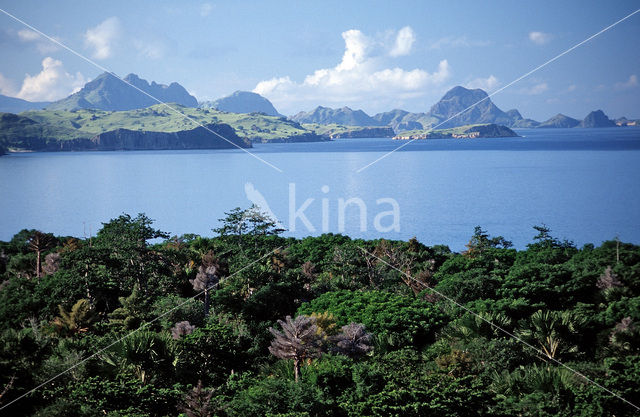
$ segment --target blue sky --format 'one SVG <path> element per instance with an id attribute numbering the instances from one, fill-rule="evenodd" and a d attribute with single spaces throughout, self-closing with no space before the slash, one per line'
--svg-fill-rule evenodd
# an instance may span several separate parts
<path id="1" fill-rule="evenodd" d="M 200 100 L 213 99 L 240 90 L 255 90 L 270 99 L 281 113 L 291 114 L 320 105 L 333 107 L 350 106 L 372 114 L 398 107 L 411 111 L 426 111 L 452 86 L 461 85 L 494 91 L 640 7 L 638 1 L 594 2 L 461 2 L 356 2 L 334 1 L 310 2 L 169 2 L 165 1 L 41 2 L 25 0 L 18 2 L 0 1 L 0 7 L 122 76 L 133 72 L 146 79 L 164 83 L 177 81 Z M 601 108 L 610 116 L 640 118 L 640 13 L 493 97 L 494 102 L 504 110 L 517 107 L 525 117 L 544 120 L 560 112 L 581 119 L 591 110 Z M 34 33 L 0 13 L 0 93 L 33 101 L 63 98 L 102 71 Z"/>

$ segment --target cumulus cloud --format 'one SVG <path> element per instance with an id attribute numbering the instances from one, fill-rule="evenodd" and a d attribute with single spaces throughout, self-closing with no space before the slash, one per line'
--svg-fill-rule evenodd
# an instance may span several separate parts
<path id="1" fill-rule="evenodd" d="M 23 29 L 19 31 L 18 32 L 18 37 L 23 41 L 32 41 L 36 40 L 40 38 L 40 36 L 37 32 L 27 29 Z"/>
<path id="2" fill-rule="evenodd" d="M 626 90 L 637 87 L 639 86 L 637 75 L 633 74 L 629 76 L 628 80 L 624 82 L 620 82 L 615 84 L 614 87 L 616 90 Z"/>
<path id="3" fill-rule="evenodd" d="M 5 77 L 0 72 L 0 94 L 6 95 L 9 96 L 13 96 L 16 94 L 16 90 L 14 85 L 12 81 L 9 79 Z"/>
<path id="4" fill-rule="evenodd" d="M 396 36 L 395 42 L 389 54 L 393 57 L 407 55 L 410 53 L 413 44 L 416 38 L 414 33 L 411 27 L 407 26 L 399 30 Z"/>
<path id="5" fill-rule="evenodd" d="M 490 77 L 484 78 L 477 78 L 472 80 L 466 84 L 466 87 L 473 89 L 478 88 L 482 89 L 486 91 L 491 91 L 495 89 L 500 84 L 498 78 L 493 75 L 488 76 Z"/>
<path id="6" fill-rule="evenodd" d="M 78 72 L 74 75 L 66 72 L 61 61 L 46 56 L 42 62 L 42 69 L 40 73 L 32 76 L 27 74 L 16 97 L 31 101 L 53 101 L 64 97 L 78 90 L 84 85 L 86 81 L 82 74 Z"/>
<path id="7" fill-rule="evenodd" d="M 85 41 L 85 46 L 93 50 L 92 55 L 94 59 L 105 59 L 111 57 L 113 50 L 113 43 L 120 36 L 121 30 L 120 20 L 116 17 L 110 17 L 105 20 L 96 26 L 87 30 L 84 35 Z"/>
<path id="8" fill-rule="evenodd" d="M 530 41 L 538 45 L 542 45 L 547 43 L 552 39 L 552 35 L 550 34 L 538 31 L 533 31 L 529 33 L 528 37 Z"/>
<path id="9" fill-rule="evenodd" d="M 530 95 L 537 95 L 541 94 L 545 92 L 549 89 L 548 85 L 546 82 L 542 82 L 537 84 L 530 87 L 527 87 L 520 89 L 520 93 Z"/>
<path id="10" fill-rule="evenodd" d="M 287 76 L 274 78 L 259 82 L 253 91 L 267 97 L 279 106 L 284 107 L 305 104 L 347 104 L 365 101 L 386 100 L 390 98 L 413 98 L 425 94 L 425 89 L 442 84 L 451 75 L 448 61 L 442 60 L 435 71 L 429 72 L 422 69 L 407 70 L 397 67 L 385 67 L 384 62 L 384 55 L 391 55 L 391 51 L 395 51 L 396 56 L 408 53 L 415 37 L 410 29 L 404 28 L 396 33 L 394 46 L 382 53 L 376 41 L 357 30 L 349 30 L 342 33 L 345 44 L 345 49 L 342 59 L 335 67 L 319 69 L 308 75 L 299 83 Z"/>
<path id="11" fill-rule="evenodd" d="M 21 42 L 33 44 L 40 53 L 44 54 L 48 54 L 54 52 L 58 50 L 58 45 L 47 39 L 43 37 L 38 33 L 32 30 L 26 29 L 22 29 L 17 32 L 17 36 Z M 60 40 L 54 37 L 53 37 L 55 40 Z"/>

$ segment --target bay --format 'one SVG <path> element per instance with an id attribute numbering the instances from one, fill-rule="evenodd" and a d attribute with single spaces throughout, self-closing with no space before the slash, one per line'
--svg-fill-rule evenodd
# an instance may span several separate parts
<path id="1" fill-rule="evenodd" d="M 290 230 L 284 235 L 300 237 L 330 232 L 365 238 L 407 239 L 414 236 L 426 244 L 447 244 L 455 251 L 463 250 L 476 225 L 513 241 L 516 247 L 523 248 L 535 234 L 532 225 L 546 224 L 556 238 L 573 240 L 577 244 L 598 243 L 617 237 L 624 241 L 640 244 L 640 127 L 597 129 L 522 129 L 519 138 L 414 141 L 410 143 L 388 139 L 341 139 L 323 143 L 257 144 L 249 151 L 284 171 L 280 173 L 242 150 L 35 153 L 16 153 L 0 157 L 0 240 L 8 240 L 22 228 L 32 228 L 61 235 L 86 236 L 96 233 L 102 223 L 123 213 L 143 212 L 156 221 L 155 226 L 172 234 L 195 233 L 209 237 L 226 210 L 252 205 L 248 196 L 263 198 L 281 223 Z M 390 203 L 376 203 L 381 199 L 394 199 L 399 209 L 399 230 L 376 230 L 374 218 L 391 209 Z M 367 212 L 365 217 L 354 203 L 344 209 L 344 230 L 339 225 L 339 200 L 360 199 Z M 294 229 L 289 217 L 309 199 L 313 199 L 303 211 L 311 227 L 297 217 Z M 405 146 L 358 173 L 358 170 L 401 145 Z M 392 216 L 382 217 L 381 226 L 390 226 Z M 291 189 L 295 189 L 295 202 L 291 202 Z M 365 230 L 360 229 L 364 217 Z"/>

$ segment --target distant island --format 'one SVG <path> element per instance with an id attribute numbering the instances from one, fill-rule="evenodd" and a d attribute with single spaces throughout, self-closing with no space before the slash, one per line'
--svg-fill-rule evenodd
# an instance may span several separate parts
<path id="1" fill-rule="evenodd" d="M 519 135 L 509 128 L 505 126 L 494 124 L 477 124 L 475 125 L 469 125 L 446 129 L 430 130 L 416 130 L 405 132 L 397 135 L 392 139 L 401 140 L 437 139 L 463 139 L 486 138 L 519 137 Z"/>
<path id="2" fill-rule="evenodd" d="M 166 85 L 147 81 L 132 73 L 123 78 L 126 84 L 110 73 L 105 72 L 68 97 L 54 102 L 32 102 L 0 95 L 0 153 L 8 151 L 128 150 L 169 149 L 221 149 L 231 147 L 251 147 L 253 143 L 311 142 L 345 138 L 379 138 L 412 139 L 500 137 L 519 136 L 511 129 L 530 128 L 589 128 L 639 125 L 638 121 L 623 118 L 612 120 L 601 110 L 592 111 L 582 121 L 559 113 L 542 123 L 525 117 L 516 109 L 503 111 L 492 102 L 484 90 L 455 86 L 425 113 L 413 113 L 398 109 L 370 116 L 363 111 L 344 107 L 336 109 L 320 106 L 308 112 L 300 112 L 288 118 L 281 115 L 269 100 L 253 92 L 240 91 L 213 101 L 199 102 L 176 82 Z M 175 111 L 156 101 L 150 95 L 170 105 Z"/>

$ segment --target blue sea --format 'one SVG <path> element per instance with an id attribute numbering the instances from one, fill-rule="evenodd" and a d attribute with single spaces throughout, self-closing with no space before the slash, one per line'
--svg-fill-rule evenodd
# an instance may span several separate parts
<path id="1" fill-rule="evenodd" d="M 341 139 L 323 143 L 257 144 L 250 152 L 284 171 L 278 171 L 242 150 L 16 153 L 0 157 L 0 240 L 7 240 L 24 228 L 80 237 L 94 235 L 102 223 L 123 213 L 135 214 L 143 212 L 156 221 L 155 226 L 174 235 L 194 233 L 209 237 L 225 212 L 237 207 L 247 208 L 255 201 L 268 209 L 288 231 L 284 234 L 299 237 L 330 232 L 365 238 L 407 239 L 414 236 L 427 245 L 444 244 L 457 251 L 462 250 L 478 224 L 493 235 L 502 235 L 521 249 L 532 241 L 534 225 L 546 224 L 556 238 L 573 240 L 578 246 L 614 239 L 640 244 L 640 127 L 597 129 L 518 129 L 519 138 L 414 141 L 358 173 L 358 170 L 406 142 L 389 139 Z"/>

